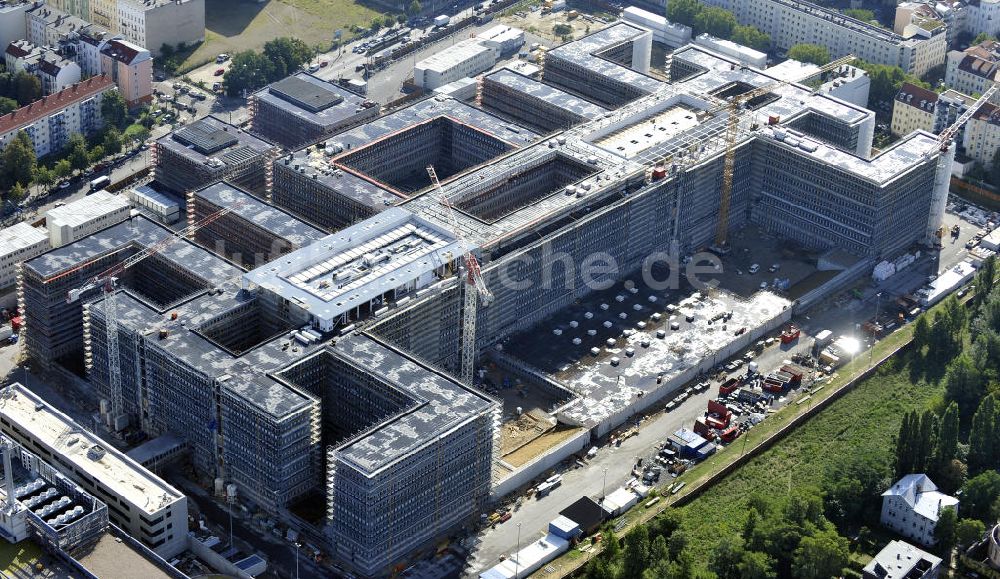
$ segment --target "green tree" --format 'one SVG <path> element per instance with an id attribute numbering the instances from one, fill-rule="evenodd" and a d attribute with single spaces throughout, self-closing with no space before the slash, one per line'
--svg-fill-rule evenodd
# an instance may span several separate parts
<path id="1" fill-rule="evenodd" d="M 553 32 L 558 36 L 563 37 L 567 37 L 571 35 L 573 30 L 571 26 L 567 24 L 563 23 L 558 23 L 553 26 Z"/>
<path id="2" fill-rule="evenodd" d="M 383 25 L 383 21 L 381 16 L 377 15 L 372 18 L 370 25 L 371 30 L 376 32 L 380 30 Z"/>
<path id="3" fill-rule="evenodd" d="M 53 170 L 43 165 L 37 165 L 34 170 L 33 181 L 43 188 L 47 189 L 53 185 L 55 181 L 55 176 Z"/>
<path id="4" fill-rule="evenodd" d="M 116 90 L 106 92 L 101 101 L 101 112 L 103 120 L 109 125 L 118 129 L 123 129 L 128 123 L 128 112 L 126 104 L 121 94 Z"/>
<path id="5" fill-rule="evenodd" d="M 280 37 L 264 43 L 263 56 L 271 62 L 270 80 L 276 80 L 284 77 L 298 69 L 314 55 L 313 50 L 301 40 L 296 38 Z"/>
<path id="6" fill-rule="evenodd" d="M 930 325 L 927 319 L 928 316 L 924 315 L 918 317 L 914 325 L 913 336 L 913 346 L 918 352 L 922 352 L 923 348 L 929 344 L 931 331 Z"/>
<path id="7" fill-rule="evenodd" d="M 54 174 L 57 179 L 62 179 L 68 177 L 72 172 L 72 167 L 69 160 L 64 158 L 55 163 L 53 170 Z"/>
<path id="8" fill-rule="evenodd" d="M 90 160 L 86 144 L 80 136 L 79 142 L 74 142 L 73 138 L 80 135 L 75 134 L 70 137 L 69 151 L 67 158 L 73 170 L 78 171 L 85 169 L 90 164 Z"/>
<path id="9" fill-rule="evenodd" d="M 33 174 L 37 161 L 32 141 L 26 132 L 20 130 L 3 150 L 2 155 L 2 174 L 0 174 L 0 188 L 10 187 L 18 183 L 23 185 L 31 182 Z"/>
<path id="10" fill-rule="evenodd" d="M 946 560 L 950 559 L 950 555 L 955 545 L 956 539 L 957 515 L 954 507 L 945 507 L 940 513 L 933 533 L 935 541 L 935 545 L 938 552 Z"/>
<path id="11" fill-rule="evenodd" d="M 169 59 L 175 54 L 175 50 L 173 46 L 167 43 L 163 43 L 160 48 L 160 57 L 164 59 Z"/>
<path id="12" fill-rule="evenodd" d="M 242 96 L 244 91 L 253 91 L 266 85 L 272 79 L 274 66 L 270 60 L 261 54 L 250 51 L 242 51 L 232 56 L 230 67 L 224 72 L 223 81 L 226 89 L 226 93 L 230 96 Z"/>
<path id="13" fill-rule="evenodd" d="M 91 163 L 95 163 L 99 161 L 105 157 L 105 151 L 103 145 L 96 145 L 87 153 Z"/>
<path id="14" fill-rule="evenodd" d="M 955 532 L 957 543 L 960 548 L 966 548 L 984 536 L 986 529 L 985 524 L 978 520 L 965 518 L 958 521 Z"/>
<path id="15" fill-rule="evenodd" d="M 866 23 L 876 19 L 874 12 L 867 9 L 845 9 L 841 12 L 847 16 L 866 22 Z"/>
<path id="16" fill-rule="evenodd" d="M 967 460 L 970 474 L 974 476 L 983 471 L 991 468 L 995 468 L 998 462 L 997 458 L 999 441 L 996 440 L 998 411 L 994 394 L 985 397 L 980 404 L 973 417 L 969 438 L 969 451 Z"/>
<path id="17" fill-rule="evenodd" d="M 679 530 L 672 534 L 667 541 L 669 554 L 671 559 L 676 560 L 680 557 L 681 553 L 684 552 L 688 545 L 689 541 L 687 536 L 684 532 Z"/>
<path id="18" fill-rule="evenodd" d="M 625 577 L 640 577 L 643 571 L 649 564 L 650 539 L 649 538 L 648 529 L 643 525 L 639 525 L 625 537 L 625 546 L 623 552 L 623 573 Z"/>
<path id="19" fill-rule="evenodd" d="M 918 430 L 917 417 L 915 412 L 911 411 L 904 415 L 900 426 L 896 440 L 895 463 L 895 473 L 897 478 L 914 472 L 916 460 L 915 449 L 915 442 Z"/>
<path id="20" fill-rule="evenodd" d="M 15 182 L 8 193 L 7 199 L 13 203 L 17 203 L 26 198 L 28 193 L 26 187 L 20 182 Z"/>
<path id="21" fill-rule="evenodd" d="M 420 14 L 422 10 L 422 6 L 419 0 L 412 0 L 407 8 L 407 14 L 411 16 L 416 16 Z"/>
<path id="22" fill-rule="evenodd" d="M 982 32 L 977 35 L 972 42 L 973 45 L 978 45 L 984 42 L 991 41 L 996 41 L 997 39 L 991 35 L 985 32 Z"/>
<path id="23" fill-rule="evenodd" d="M 602 534 L 602 542 L 603 548 L 601 554 L 602 557 L 609 561 L 617 561 L 621 558 L 622 552 L 621 546 L 618 538 L 609 525 Z"/>
<path id="24" fill-rule="evenodd" d="M 11 98 L 0 96 L 0 116 L 5 115 L 19 108 L 19 105 L 17 101 Z"/>
<path id="25" fill-rule="evenodd" d="M 102 144 L 105 152 L 110 155 L 118 154 L 122 149 L 123 145 L 122 134 L 117 129 L 112 127 L 105 132 Z"/>
<path id="26" fill-rule="evenodd" d="M 941 418 L 939 431 L 933 460 L 935 473 L 940 472 L 955 458 L 958 447 L 960 426 L 959 421 L 960 416 L 958 406 L 953 400 L 947 407 Z M 950 489 L 952 492 L 957 489 Z"/>
<path id="27" fill-rule="evenodd" d="M 962 489 L 961 506 L 962 510 L 970 516 L 977 518 L 985 523 L 995 522 L 991 512 L 992 507 L 1000 497 L 1000 473 L 994 470 L 988 470 L 966 481 Z"/>
<path id="28" fill-rule="evenodd" d="M 740 563 L 743 559 L 746 550 L 738 540 L 730 536 L 724 536 L 713 551 L 709 561 L 709 569 L 715 573 L 719 579 L 742 579 L 742 574 L 739 568 Z"/>
<path id="29" fill-rule="evenodd" d="M 649 551 L 648 561 L 653 564 L 658 561 L 669 560 L 669 550 L 666 537 L 662 535 L 658 535 L 652 540 Z"/>
<path id="30" fill-rule="evenodd" d="M 739 44 L 761 51 L 767 51 L 770 47 L 770 36 L 753 26 L 746 26 L 738 25 L 734 27 L 731 40 Z"/>
<path id="31" fill-rule="evenodd" d="M 774 569 L 774 561 L 766 553 L 754 551 L 745 551 L 741 560 L 738 565 L 739 579 L 774 579 L 777 575 Z"/>
<path id="32" fill-rule="evenodd" d="M 811 536 L 804 536 L 793 554 L 792 567 L 795 577 L 802 579 L 827 579 L 834 577 L 841 576 L 843 568 L 847 565 L 850 553 L 847 539 L 840 536 L 833 529 L 825 529 Z"/>
<path id="33" fill-rule="evenodd" d="M 981 369 L 976 366 L 969 354 L 963 353 L 953 360 L 949 365 L 944 378 L 947 398 L 954 401 L 959 407 L 960 416 L 971 416 L 979 402 L 985 393 L 985 382 Z"/>
<path id="34" fill-rule="evenodd" d="M 697 15 L 705 8 L 698 0 L 670 0 L 667 5 L 666 16 L 668 21 L 694 27 Z"/>
<path id="35" fill-rule="evenodd" d="M 787 56 L 789 58 L 803 62 L 812 63 L 821 66 L 831 61 L 830 57 L 829 50 L 823 46 L 812 44 L 798 44 L 791 47 L 788 51 Z"/>
<path id="36" fill-rule="evenodd" d="M 892 66 L 855 61 L 854 65 L 865 70 L 871 79 L 870 94 L 869 102 L 876 103 L 891 101 L 899 91 L 900 86 L 906 81 L 923 88 L 930 89 L 930 85 L 911 75 L 907 75 L 903 69 L 897 66 Z"/>
<path id="37" fill-rule="evenodd" d="M 693 27 L 696 34 L 706 33 L 718 38 L 727 39 L 732 37 L 734 29 L 737 25 L 736 19 L 732 13 L 722 8 L 716 7 L 707 7 L 697 14 L 695 18 L 695 22 Z"/>
<path id="38" fill-rule="evenodd" d="M 20 105 L 24 106 L 42 97 L 42 89 L 40 80 L 33 75 L 23 71 L 16 73 L 14 80 L 14 96 Z"/>

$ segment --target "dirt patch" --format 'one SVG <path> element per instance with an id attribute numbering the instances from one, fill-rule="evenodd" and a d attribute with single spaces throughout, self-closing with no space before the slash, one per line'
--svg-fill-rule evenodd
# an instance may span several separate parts
<path id="1" fill-rule="evenodd" d="M 555 422 L 539 410 L 534 409 L 509 422 L 502 424 L 501 449 L 502 456 L 512 453 L 541 436 L 555 427 Z"/>
<path id="2" fill-rule="evenodd" d="M 558 426 L 557 427 L 539 436 L 530 442 L 522 446 L 515 451 L 503 457 L 503 460 L 517 469 L 539 455 L 560 444 L 579 433 L 581 427 Z"/>

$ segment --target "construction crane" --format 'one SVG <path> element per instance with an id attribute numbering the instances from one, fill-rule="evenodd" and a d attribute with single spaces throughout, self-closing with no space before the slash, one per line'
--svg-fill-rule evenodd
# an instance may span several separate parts
<path id="1" fill-rule="evenodd" d="M 727 251 L 728 223 L 735 167 L 736 146 L 740 135 L 739 121 L 744 108 L 749 102 L 785 85 L 800 82 L 813 76 L 833 70 L 851 62 L 856 58 L 852 55 L 847 55 L 820 67 L 818 71 L 810 70 L 799 77 L 774 82 L 751 90 L 745 93 L 733 96 L 727 103 L 708 112 L 713 113 L 725 109 L 728 114 L 724 133 L 726 150 L 724 158 L 723 179 L 720 195 L 719 217 L 714 242 L 713 249 L 723 253 Z"/>
<path id="2" fill-rule="evenodd" d="M 482 300 L 484 306 L 490 305 L 495 298 L 486 285 L 481 273 L 480 265 L 471 248 L 465 239 L 458 224 L 453 207 L 445 196 L 434 167 L 429 165 L 427 171 L 438 193 L 441 202 L 445 207 L 449 223 L 462 249 L 466 278 L 464 286 L 464 305 L 462 333 L 460 379 L 468 386 L 472 383 L 476 350 L 477 298 Z"/>
<path id="3" fill-rule="evenodd" d="M 960 130 L 978 111 L 987 102 L 1000 90 L 1000 84 L 994 82 L 991 87 L 986 90 L 953 124 L 941 132 L 939 136 L 939 143 L 940 151 L 944 152 L 948 150 Z"/>
<path id="4" fill-rule="evenodd" d="M 99 287 L 104 291 L 103 311 L 105 323 L 108 353 L 108 376 L 112 399 L 112 409 L 109 426 L 115 433 L 125 428 L 124 409 L 118 342 L 118 322 L 116 296 L 115 290 L 118 279 L 123 273 L 148 257 L 158 254 L 178 240 L 189 236 L 206 226 L 243 205 L 242 201 L 219 210 L 192 224 L 174 235 L 168 235 L 157 242 L 132 255 L 90 279 L 81 287 L 69 290 L 67 297 L 68 304 L 79 301 L 83 295 Z M 102 256 L 83 263 L 46 281 L 50 283 L 74 273 L 107 256 Z M 127 248 L 120 248 L 113 253 L 123 252 Z"/>

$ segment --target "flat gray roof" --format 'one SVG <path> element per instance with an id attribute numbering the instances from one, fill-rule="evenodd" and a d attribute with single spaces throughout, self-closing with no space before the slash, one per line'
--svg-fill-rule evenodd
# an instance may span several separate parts
<path id="1" fill-rule="evenodd" d="M 649 34 L 649 31 L 624 22 L 618 21 L 605 28 L 573 41 L 554 48 L 546 53 L 546 58 L 557 58 L 568 61 L 593 72 L 599 76 L 610 78 L 648 93 L 656 92 L 665 83 L 657 79 L 607 59 L 594 55 L 619 44 L 633 39 L 644 34 Z"/>
<path id="2" fill-rule="evenodd" d="M 156 140 L 157 145 L 203 164 L 208 158 L 216 158 L 227 164 L 236 164 L 264 153 L 273 148 L 271 144 L 239 128 L 210 115 Z"/>
<path id="3" fill-rule="evenodd" d="M 241 218 L 298 247 L 302 247 L 324 236 L 324 232 L 310 225 L 281 209 L 269 204 L 237 186 L 224 182 L 220 182 L 195 191 L 195 195 L 202 198 L 220 208 L 232 208 L 232 214 Z"/>
<path id="4" fill-rule="evenodd" d="M 176 233 L 141 215 L 134 215 L 129 219 L 62 247 L 54 249 L 24 263 L 25 267 L 44 277 L 49 277 L 67 270 L 89 260 L 134 246 L 137 250 L 154 244 Z M 159 252 L 158 257 L 174 263 L 203 280 L 205 285 L 212 286 L 237 277 L 242 272 L 236 266 L 183 238 L 179 238 Z"/>
<path id="5" fill-rule="evenodd" d="M 322 126 L 333 126 L 353 117 L 371 114 L 366 110 L 359 112 L 365 99 L 333 83 L 325 81 L 305 72 L 299 72 L 264 88 L 253 95 L 257 99 L 280 108 L 314 124 Z"/>
<path id="6" fill-rule="evenodd" d="M 299 165 L 307 176 L 316 175 L 316 181 L 361 204 L 379 209 L 401 202 L 406 198 L 389 190 L 373 179 L 335 165 L 338 159 L 373 141 L 405 130 L 410 127 L 438 117 L 446 117 L 453 121 L 466 124 L 485 132 L 516 147 L 522 147 L 537 141 L 541 136 L 530 130 L 451 98 L 442 96 L 434 96 L 327 139 L 327 143 L 340 143 L 343 147 L 343 152 L 335 156 L 326 156 L 324 152 L 313 147 L 308 147 L 294 153 L 286 159 L 289 166 Z"/>
<path id="7" fill-rule="evenodd" d="M 456 238 L 444 229 L 399 208 L 390 208 L 372 217 L 319 240 L 245 274 L 244 280 L 295 303 L 317 318 L 331 323 L 343 314 L 397 288 L 428 283 L 435 270 L 457 259 L 462 250 Z"/>
<path id="8" fill-rule="evenodd" d="M 609 111 L 605 108 L 582 98 L 536 80 L 508 68 L 504 68 L 484 76 L 485 79 L 507 86 L 514 90 L 566 110 L 587 119 L 594 119 Z"/>
<path id="9" fill-rule="evenodd" d="M 328 347 L 327 351 L 351 363 L 368 369 L 381 380 L 386 381 L 409 396 L 414 401 L 414 405 L 363 434 L 337 448 L 337 456 L 353 465 L 364 474 L 372 474 L 424 445 L 431 443 L 439 436 L 494 408 L 496 403 L 474 390 L 442 374 L 433 371 L 369 336 L 355 334 L 338 340 L 336 344 Z"/>

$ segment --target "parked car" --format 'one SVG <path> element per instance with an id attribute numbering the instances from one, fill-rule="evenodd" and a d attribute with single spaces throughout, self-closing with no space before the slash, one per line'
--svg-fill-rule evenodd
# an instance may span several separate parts
<path id="1" fill-rule="evenodd" d="M 212 74 L 215 76 L 221 76 L 225 73 L 225 69 L 223 68 L 219 68 Z"/>
<path id="2" fill-rule="evenodd" d="M 58 186 L 59 189 L 62 190 L 69 188 L 71 184 L 69 180 L 64 180 L 59 183 Z"/>

